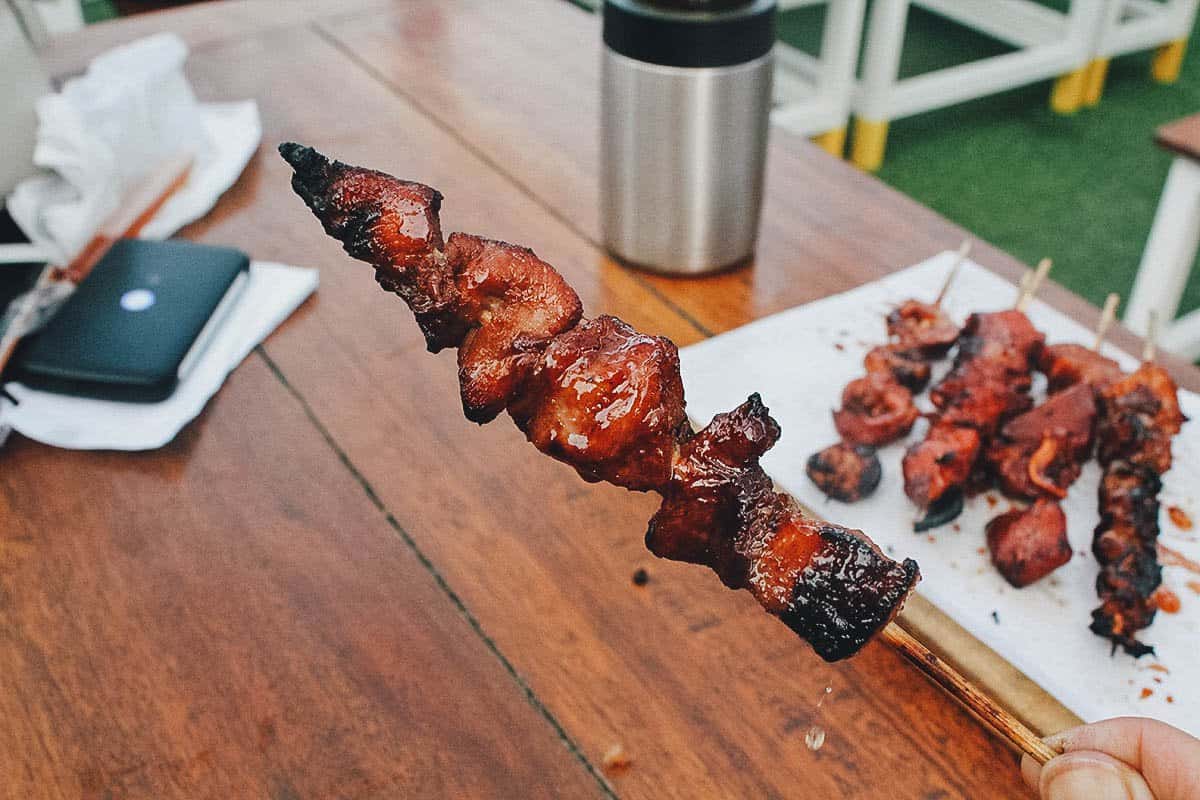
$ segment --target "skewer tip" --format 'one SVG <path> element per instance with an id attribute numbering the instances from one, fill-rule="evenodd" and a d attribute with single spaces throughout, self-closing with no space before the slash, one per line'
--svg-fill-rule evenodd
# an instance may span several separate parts
<path id="1" fill-rule="evenodd" d="M 1116 313 L 1120 301 L 1120 297 L 1116 292 L 1108 294 L 1097 325 L 1096 333 L 1096 337 L 1092 347 L 1093 351 L 1099 351 L 1115 319 Z"/>
<path id="2" fill-rule="evenodd" d="M 1027 273 L 1021 284 L 1021 291 L 1015 309 L 1023 312 L 1039 290 L 1053 263 L 1051 259 L 1047 257 L 1042 259 L 1031 273 Z"/>
<path id="3" fill-rule="evenodd" d="M 971 251 L 972 243 L 969 238 L 963 241 L 955 255 L 955 259 L 934 302 L 934 306 L 940 306 L 956 278 L 960 270 L 962 265 Z"/>
<path id="4" fill-rule="evenodd" d="M 1147 328 L 1142 356 L 1143 362 L 1149 362 L 1154 360 L 1156 355 L 1158 328 L 1159 321 L 1157 311 L 1152 310 L 1148 312 L 1147 321 Z"/>

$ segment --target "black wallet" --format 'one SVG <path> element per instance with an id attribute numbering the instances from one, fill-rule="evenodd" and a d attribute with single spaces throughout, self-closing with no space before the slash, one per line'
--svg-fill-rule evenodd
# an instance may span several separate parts
<path id="1" fill-rule="evenodd" d="M 117 241 L 43 330 L 24 341 L 14 360 L 14 378 L 29 387 L 66 394 L 132 402 L 158 402 L 170 396 L 179 381 L 186 376 L 234 304 L 248 279 L 249 257 L 236 249 L 201 245 L 179 240 L 163 241 L 125 240 Z"/>

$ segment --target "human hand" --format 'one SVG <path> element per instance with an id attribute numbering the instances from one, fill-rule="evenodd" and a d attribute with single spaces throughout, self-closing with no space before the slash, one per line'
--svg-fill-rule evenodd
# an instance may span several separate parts
<path id="1" fill-rule="evenodd" d="M 1047 738 L 1049 745 L 1064 753 L 1042 766 L 1027 755 L 1022 759 L 1021 768 L 1024 780 L 1044 800 L 1200 800 L 1200 740 L 1164 723 L 1144 718 L 1123 717 L 1074 728 Z"/>

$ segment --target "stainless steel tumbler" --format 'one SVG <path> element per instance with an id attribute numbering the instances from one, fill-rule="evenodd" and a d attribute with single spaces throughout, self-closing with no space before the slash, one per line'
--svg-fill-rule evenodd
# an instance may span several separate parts
<path id="1" fill-rule="evenodd" d="M 759 224 L 773 67 L 775 0 L 604 0 L 601 118 L 601 208 L 603 237 L 607 249 L 620 260 L 658 273 L 697 274 L 719 270 L 745 261 L 753 255 Z"/>

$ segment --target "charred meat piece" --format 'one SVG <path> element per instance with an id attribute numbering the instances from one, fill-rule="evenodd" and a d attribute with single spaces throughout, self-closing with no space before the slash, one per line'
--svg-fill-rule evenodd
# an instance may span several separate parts
<path id="1" fill-rule="evenodd" d="M 856 445 L 839 442 L 812 455 L 807 462 L 806 471 L 813 483 L 828 497 L 844 502 L 855 502 L 871 494 L 878 486 L 882 473 L 881 465 L 874 448 L 867 445 Z"/>
<path id="2" fill-rule="evenodd" d="M 889 375 L 898 383 L 914 393 L 922 391 L 928 384 L 931 374 L 931 367 L 929 361 L 922 357 L 918 351 L 903 349 L 896 345 L 881 345 L 870 350 L 864 359 L 864 367 L 867 372 Z"/>
<path id="3" fill-rule="evenodd" d="M 1117 362 L 1083 345 L 1069 343 L 1046 346 L 1039 357 L 1038 369 L 1046 375 L 1048 380 L 1048 392 L 1055 393 L 1079 383 L 1086 384 L 1098 390 L 1123 378 L 1124 374 Z"/>
<path id="4" fill-rule="evenodd" d="M 668 339 L 642 334 L 615 317 L 605 316 L 583 321 L 573 329 L 556 337 L 538 356 L 537 366 L 508 410 L 517 425 L 540 451 L 571 465 L 588 481 L 606 481 L 635 490 L 653 490 L 669 482 L 678 435 L 686 423 L 677 349 Z"/>
<path id="5" fill-rule="evenodd" d="M 927 508 L 949 491 L 965 491 L 970 478 L 979 474 L 975 464 L 984 444 L 1007 419 L 1028 409 L 1032 403 L 1027 393 L 1031 383 L 1031 372 L 1044 340 L 1022 312 L 1010 310 L 970 316 L 959 338 L 954 367 L 931 392 L 931 399 L 939 410 L 923 442 L 910 447 L 903 460 L 906 495 L 921 508 Z"/>
<path id="6" fill-rule="evenodd" d="M 931 427 L 924 440 L 913 445 L 906 451 L 902 461 L 905 491 L 909 498 L 920 508 L 928 508 L 952 490 L 961 490 L 970 476 L 981 447 L 980 434 L 976 429 L 937 422 Z"/>
<path id="7" fill-rule="evenodd" d="M 992 562 L 1008 583 L 1017 588 L 1021 588 L 1041 579 L 1069 561 L 1073 555 L 1067 535 L 1065 515 L 1056 501 L 1038 498 L 1029 508 L 1021 509 L 1015 508 L 992 519 L 986 526 L 987 541 Z"/>
<path id="8" fill-rule="evenodd" d="M 1096 406 L 1092 387 L 1079 384 L 1052 396 L 1041 405 L 1011 420 L 1003 426 L 999 437 L 987 449 L 987 461 L 993 470 L 1003 491 L 1010 496 L 1032 500 L 1042 496 L 1061 499 L 1066 496 L 1067 490 L 1078 477 L 1091 448 Z"/>
<path id="9" fill-rule="evenodd" d="M 1152 623 L 1157 609 L 1152 597 L 1161 583 L 1161 571 L 1157 554 L 1160 477 L 1150 466 L 1126 461 L 1113 461 L 1106 466 L 1099 490 L 1100 522 L 1094 533 L 1092 551 L 1101 567 L 1096 586 L 1102 604 L 1092 613 L 1091 631 L 1109 639 L 1135 657 L 1153 652 L 1152 648 L 1136 639 L 1135 634 Z"/>
<path id="10" fill-rule="evenodd" d="M 904 350 L 916 350 L 927 359 L 939 358 L 945 355 L 958 339 L 959 328 L 938 305 L 912 300 L 908 300 L 890 312 L 886 321 L 888 334 Z"/>
<path id="11" fill-rule="evenodd" d="M 1097 578 L 1096 588 L 1102 604 L 1092 612 L 1091 630 L 1098 635 L 1108 639 L 1134 657 L 1154 653 L 1153 647 L 1138 640 L 1134 634 L 1152 625 L 1158 607 L 1151 598 L 1161 583 L 1161 569 L 1156 558 L 1149 558 L 1137 553 L 1129 553 L 1117 561 L 1103 566 Z"/>
<path id="12" fill-rule="evenodd" d="M 1160 475 L 1168 471 L 1171 465 L 1171 440 L 1186 420 L 1179 407 L 1176 386 L 1166 369 L 1152 363 L 1144 363 L 1133 373 L 1103 389 L 1100 394 L 1101 413 L 1097 432 L 1099 461 L 1104 464 L 1120 459 L 1147 466 Z"/>
<path id="13" fill-rule="evenodd" d="M 758 464 L 758 457 L 773 444 L 780 431 L 756 395 L 733 411 L 716 416 L 708 426 L 680 445 L 680 454 L 671 483 L 663 489 L 663 505 L 651 520 L 645 543 L 659 557 L 709 565 L 729 588 L 747 588 L 765 608 L 806 639 L 823 658 L 831 661 L 853 654 L 897 613 L 899 605 L 920 576 L 914 561 L 898 563 L 884 556 L 862 533 L 807 518 L 790 497 L 775 492 L 770 479 Z"/>
<path id="14" fill-rule="evenodd" d="M 1027 381 L 1032 368 L 1036 363 L 1044 343 L 1044 337 L 1032 324 L 1023 312 L 1011 309 L 997 312 L 972 314 L 964 326 L 959 342 L 959 350 L 955 360 L 956 367 L 963 367 L 972 362 L 986 363 L 990 367 L 1016 380 Z"/>
<path id="15" fill-rule="evenodd" d="M 910 391 L 894 381 L 890 376 L 871 372 L 866 376 L 850 382 L 843 391 L 841 408 L 833 412 L 834 424 L 843 440 L 851 443 L 880 446 L 899 439 L 908 433 L 919 415 Z"/>
<path id="16" fill-rule="evenodd" d="M 562 277 L 528 249 L 467 234 L 442 235 L 439 213 L 442 196 L 430 187 L 330 160 L 310 148 L 288 142 L 279 151 L 294 169 L 293 188 L 349 254 L 374 266 L 380 286 L 399 295 L 412 309 L 430 350 L 457 347 L 463 410 L 472 421 L 487 422 L 506 409 L 536 448 L 574 467 L 584 478 L 662 494 L 663 500 L 647 531 L 647 544 L 659 556 L 708 565 L 730 587 L 748 589 L 763 607 L 805 638 L 824 659 L 833 660 L 852 655 L 896 614 L 920 576 L 915 563 L 890 560 L 861 533 L 806 517 L 792 499 L 777 493 L 757 460 L 777 439 L 781 430 L 756 395 L 696 433 L 687 421 L 676 349 L 667 339 L 641 334 L 613 316 L 584 320 L 579 298 Z"/>
<path id="17" fill-rule="evenodd" d="M 1148 530 L 1158 522 L 1160 506 L 1158 496 L 1162 486 L 1161 478 L 1151 468 L 1124 461 L 1115 461 L 1106 466 L 1099 488 L 1099 507 L 1102 513 L 1102 527 L 1108 521 L 1128 524 L 1137 529 Z"/>

